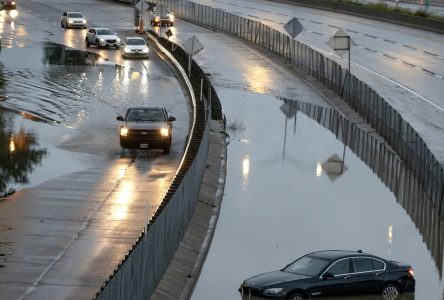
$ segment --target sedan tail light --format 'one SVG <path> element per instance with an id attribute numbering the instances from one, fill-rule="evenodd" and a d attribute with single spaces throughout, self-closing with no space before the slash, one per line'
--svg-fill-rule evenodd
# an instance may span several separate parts
<path id="1" fill-rule="evenodd" d="M 408 275 L 409 277 L 413 277 L 414 276 L 414 272 L 412 267 L 410 267 L 408 271 Z"/>

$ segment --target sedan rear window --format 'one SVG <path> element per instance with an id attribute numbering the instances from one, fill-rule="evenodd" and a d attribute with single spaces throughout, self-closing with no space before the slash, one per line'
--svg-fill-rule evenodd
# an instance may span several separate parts
<path id="1" fill-rule="evenodd" d="M 323 259 L 315 257 L 309 256 L 304 256 L 286 267 L 283 271 L 310 276 L 314 276 L 320 273 L 330 262 L 330 261 Z"/>

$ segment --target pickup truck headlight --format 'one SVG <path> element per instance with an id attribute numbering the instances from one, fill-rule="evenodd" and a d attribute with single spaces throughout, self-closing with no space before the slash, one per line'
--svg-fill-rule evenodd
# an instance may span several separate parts
<path id="1" fill-rule="evenodd" d="M 169 136 L 169 132 L 168 128 L 161 128 L 160 131 L 162 137 L 167 137 Z"/>
<path id="2" fill-rule="evenodd" d="M 120 131 L 120 135 L 124 137 L 126 137 L 128 134 L 128 128 L 124 127 L 121 127 Z"/>

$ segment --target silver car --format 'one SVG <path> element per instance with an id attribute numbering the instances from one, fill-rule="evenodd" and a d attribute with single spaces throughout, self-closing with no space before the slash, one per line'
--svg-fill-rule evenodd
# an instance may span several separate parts
<path id="1" fill-rule="evenodd" d="M 81 13 L 77 12 L 66 12 L 66 11 L 62 14 L 61 21 L 61 27 L 65 28 L 75 28 L 73 27 L 82 28 L 86 28 L 87 26 L 87 21 L 86 19 Z"/>
<path id="2" fill-rule="evenodd" d="M 91 47 L 89 46 L 94 45 L 98 48 L 106 47 L 107 48 L 113 47 L 117 49 L 121 46 L 121 41 L 119 37 L 113 32 L 108 28 L 91 28 L 87 33 L 85 40 L 86 47 Z"/>
<path id="3" fill-rule="evenodd" d="M 121 52 L 122 57 L 125 58 L 131 58 L 129 57 L 138 58 L 148 58 L 148 55 L 149 49 L 146 43 L 144 38 L 136 36 L 134 37 L 127 37 L 122 45 Z"/>

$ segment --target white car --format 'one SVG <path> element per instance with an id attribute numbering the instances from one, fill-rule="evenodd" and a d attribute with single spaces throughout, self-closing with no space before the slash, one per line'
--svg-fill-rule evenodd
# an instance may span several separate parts
<path id="1" fill-rule="evenodd" d="M 72 27 L 86 28 L 87 26 L 87 21 L 86 19 L 81 13 L 77 12 L 67 12 L 65 11 L 62 16 L 61 19 L 61 27 L 65 28 L 74 28 Z"/>
<path id="2" fill-rule="evenodd" d="M 85 39 L 85 43 L 88 48 L 92 45 L 96 45 L 97 48 L 107 47 L 108 48 L 113 47 L 117 49 L 120 47 L 121 41 L 119 37 L 113 32 L 108 28 L 91 28 L 87 33 L 87 35 Z"/>
<path id="3" fill-rule="evenodd" d="M 134 37 L 127 37 L 122 45 L 121 52 L 123 58 L 136 57 L 144 58 L 148 58 L 148 55 L 149 49 L 144 38 L 136 36 Z"/>

